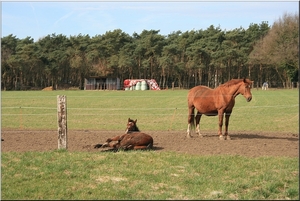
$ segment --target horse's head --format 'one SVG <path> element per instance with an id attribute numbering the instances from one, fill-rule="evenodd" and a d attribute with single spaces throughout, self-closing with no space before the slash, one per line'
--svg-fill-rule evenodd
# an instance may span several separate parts
<path id="1" fill-rule="evenodd" d="M 250 102 L 252 98 L 251 89 L 251 88 L 253 81 L 252 81 L 248 79 L 243 79 L 243 83 L 240 86 L 238 92 L 244 96 L 246 98 L 247 102 Z"/>
<path id="2" fill-rule="evenodd" d="M 139 130 L 136 124 L 137 120 L 138 119 L 134 120 L 131 120 L 133 119 L 128 118 L 127 126 L 126 127 L 125 134 L 130 133 L 128 132 L 138 131 L 139 131 Z"/>

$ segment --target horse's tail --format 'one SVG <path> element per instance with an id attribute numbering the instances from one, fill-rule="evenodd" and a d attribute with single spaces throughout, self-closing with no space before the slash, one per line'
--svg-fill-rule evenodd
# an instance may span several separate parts
<path id="1" fill-rule="evenodd" d="M 191 89 L 190 90 L 188 93 L 187 100 L 188 98 L 188 124 L 187 133 L 187 137 L 191 137 L 190 132 L 191 130 L 195 130 L 195 107 L 193 102 L 195 97 L 194 93 L 197 88 L 195 87 Z"/>

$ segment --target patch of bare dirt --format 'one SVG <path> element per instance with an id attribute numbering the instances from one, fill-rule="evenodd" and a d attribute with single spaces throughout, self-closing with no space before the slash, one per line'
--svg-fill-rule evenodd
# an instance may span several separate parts
<path id="1" fill-rule="evenodd" d="M 218 135 L 212 132 L 204 132 L 203 130 L 204 137 L 200 138 L 195 134 L 193 134 L 193 138 L 188 139 L 185 132 L 179 131 L 142 131 L 152 136 L 154 140 L 154 151 L 174 151 L 184 153 L 200 155 L 218 155 L 222 154 L 231 155 L 242 155 L 251 157 L 266 156 L 276 156 L 299 157 L 299 134 L 287 133 L 272 133 L 262 132 L 258 133 L 240 132 L 230 132 L 231 140 L 219 140 Z M 35 151 L 48 151 L 57 149 L 58 145 L 58 135 L 56 130 L 46 131 L 16 130 L 1 130 L 1 138 L 5 141 L 1 141 L 1 151 L 4 152 L 12 151 L 16 152 Z M 68 130 L 68 151 L 79 151 L 98 152 L 105 151 L 105 149 L 95 149 L 94 145 L 105 142 L 107 138 L 123 134 L 122 132 L 114 131 L 75 130 Z"/>

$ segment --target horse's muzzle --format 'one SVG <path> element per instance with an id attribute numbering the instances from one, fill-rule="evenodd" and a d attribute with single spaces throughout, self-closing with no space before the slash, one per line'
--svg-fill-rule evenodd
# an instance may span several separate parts
<path id="1" fill-rule="evenodd" d="M 252 96 L 251 96 L 247 98 L 247 102 L 250 102 L 252 100 Z"/>

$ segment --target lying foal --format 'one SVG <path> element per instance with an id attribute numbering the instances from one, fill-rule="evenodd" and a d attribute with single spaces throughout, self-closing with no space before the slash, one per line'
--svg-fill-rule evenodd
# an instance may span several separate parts
<path id="1" fill-rule="evenodd" d="M 111 147 L 115 149 L 116 150 L 128 150 L 135 149 L 133 150 L 142 149 L 148 149 L 153 148 L 153 139 L 150 135 L 140 132 L 136 124 L 137 120 L 137 118 L 135 121 L 129 118 L 128 119 L 127 126 L 125 132 L 125 134 L 111 138 L 108 138 L 104 144 L 101 147 L 99 143 L 97 146 L 96 144 L 94 148 L 98 148 Z M 117 141 L 116 143 L 112 144 L 109 143 L 113 141 Z"/>

